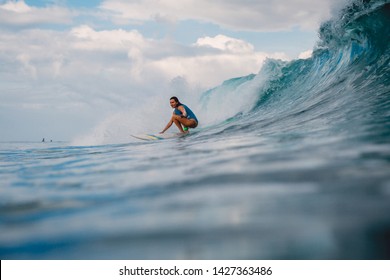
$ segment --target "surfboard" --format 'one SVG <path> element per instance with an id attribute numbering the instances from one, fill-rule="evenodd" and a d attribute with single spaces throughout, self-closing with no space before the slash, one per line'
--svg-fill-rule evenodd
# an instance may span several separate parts
<path id="1" fill-rule="evenodd" d="M 163 140 L 175 138 L 178 138 L 186 136 L 187 134 L 178 133 L 172 134 L 167 133 L 163 134 L 144 134 L 130 135 L 133 137 L 141 140 L 152 141 L 159 140 Z"/>

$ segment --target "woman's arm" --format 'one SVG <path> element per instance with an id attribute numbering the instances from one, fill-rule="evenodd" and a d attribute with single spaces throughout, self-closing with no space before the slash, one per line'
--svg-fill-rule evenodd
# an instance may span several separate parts
<path id="1" fill-rule="evenodd" d="M 176 108 L 181 112 L 183 117 L 187 117 L 187 114 L 185 109 L 184 106 L 181 105 Z"/>
<path id="2" fill-rule="evenodd" d="M 171 119 L 163 130 L 163 131 L 160 132 L 160 134 L 162 134 L 172 126 L 173 122 L 172 117 Z"/>

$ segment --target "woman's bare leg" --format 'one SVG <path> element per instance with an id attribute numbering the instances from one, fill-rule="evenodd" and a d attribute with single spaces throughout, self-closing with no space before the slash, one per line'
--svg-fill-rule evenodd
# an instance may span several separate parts
<path id="1" fill-rule="evenodd" d="M 172 121 L 173 121 L 180 131 L 181 133 L 185 133 L 185 132 L 182 127 L 182 125 L 191 128 L 195 128 L 197 125 L 196 121 L 192 119 L 183 118 L 177 115 L 173 115 L 172 117 Z"/>
<path id="2" fill-rule="evenodd" d="M 184 133 L 184 131 L 182 127 L 181 118 L 181 117 L 177 115 L 173 115 L 172 117 L 172 121 L 173 121 L 180 131 L 182 133 Z"/>

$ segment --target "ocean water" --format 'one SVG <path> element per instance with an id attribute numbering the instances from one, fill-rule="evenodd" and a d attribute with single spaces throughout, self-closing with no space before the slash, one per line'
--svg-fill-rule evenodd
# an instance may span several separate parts
<path id="1" fill-rule="evenodd" d="M 389 64 L 390 4 L 385 1 L 354 1 L 319 28 L 319 44 L 310 59 L 289 61 L 268 60 L 258 74 L 229 80 L 221 85 L 202 94 L 199 103 L 205 119 L 208 112 L 220 112 L 220 121 L 211 125 L 200 126 L 185 137 L 158 141 L 142 141 L 130 138 L 126 143 L 81 146 L 65 142 L 40 143 L 24 142 L 0 143 L 0 259 L 390 259 L 390 70 Z"/>

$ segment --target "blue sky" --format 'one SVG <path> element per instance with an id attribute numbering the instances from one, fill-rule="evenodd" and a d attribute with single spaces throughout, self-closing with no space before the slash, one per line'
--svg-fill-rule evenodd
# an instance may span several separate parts
<path id="1" fill-rule="evenodd" d="M 0 131 L 0 141 L 23 140 L 38 140 L 44 137 L 59 140 L 71 140 L 83 133 L 94 133 L 113 119 L 118 123 L 117 130 L 126 129 L 137 123 L 138 129 L 160 125 L 166 121 L 155 121 L 142 119 L 138 115 L 156 113 L 155 119 L 161 120 L 159 109 L 150 108 L 152 103 L 156 107 L 178 89 L 195 96 L 210 88 L 217 86 L 227 79 L 259 72 L 266 58 L 289 60 L 309 56 L 317 40 L 317 31 L 320 23 L 329 18 L 340 1 L 334 0 L 181 0 L 126 0 L 83 1 L 69 0 L 0 0 Z"/>

